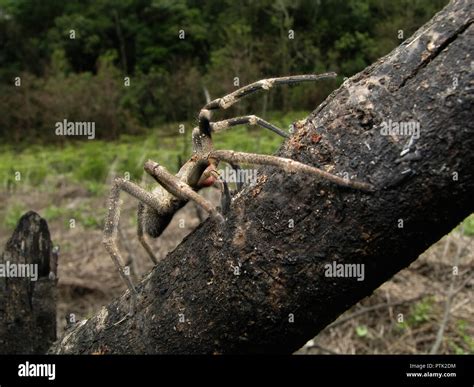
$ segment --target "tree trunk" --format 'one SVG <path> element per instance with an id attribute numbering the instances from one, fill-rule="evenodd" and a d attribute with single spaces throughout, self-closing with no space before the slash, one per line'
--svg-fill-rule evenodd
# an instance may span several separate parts
<path id="1" fill-rule="evenodd" d="M 225 224 L 221 225 L 209 219 L 202 224 L 148 274 L 139 286 L 139 298 L 136 313 L 129 318 L 129 293 L 104 308 L 94 317 L 80 323 L 51 349 L 55 353 L 275 353 L 292 353 L 345 311 L 415 260 L 423 251 L 453 228 L 474 209 L 474 158 L 472 89 L 473 2 L 454 1 L 393 52 L 346 82 L 304 121 L 295 125 L 295 132 L 278 154 L 345 176 L 374 184 L 378 189 L 372 194 L 343 188 L 299 174 L 289 175 L 271 167 L 261 168 L 256 185 L 246 187 L 242 195 L 235 199 Z M 328 268 L 336 264 L 361 264 L 364 269 L 364 277 L 329 277 Z M 420 125 L 419 137 L 414 126 L 412 135 L 385 134 L 386 124 L 413 122 Z"/>
<path id="2" fill-rule="evenodd" d="M 13 234 L 7 243 L 5 250 L 0 259 L 0 354 L 32 354 L 45 353 L 56 339 L 57 263 L 57 254 L 53 248 L 47 224 L 38 214 L 31 211 L 21 217 Z"/>

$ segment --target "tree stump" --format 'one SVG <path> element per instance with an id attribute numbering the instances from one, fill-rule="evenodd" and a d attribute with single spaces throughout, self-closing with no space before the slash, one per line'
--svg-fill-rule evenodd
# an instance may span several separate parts
<path id="1" fill-rule="evenodd" d="M 46 352 L 56 338 L 57 268 L 57 252 L 53 248 L 47 223 L 37 213 L 30 211 L 21 217 L 13 234 L 6 244 L 5 250 L 0 258 L 0 353 L 7 354 L 41 354 Z"/>

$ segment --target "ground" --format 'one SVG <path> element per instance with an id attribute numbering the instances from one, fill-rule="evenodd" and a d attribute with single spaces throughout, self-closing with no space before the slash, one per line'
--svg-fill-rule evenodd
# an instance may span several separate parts
<path id="1" fill-rule="evenodd" d="M 434 344 L 446 309 L 446 299 L 451 288 L 452 299 L 442 341 L 437 353 L 474 353 L 474 332 L 472 299 L 474 251 L 472 244 L 474 219 L 471 215 L 463 224 L 430 248 L 409 267 L 399 273 L 369 296 L 348 311 L 296 353 L 303 354 L 326 353 L 355 354 L 411 354 L 428 353 Z M 63 333 L 67 317 L 73 314 L 77 320 L 88 318 L 124 291 L 125 287 L 101 244 L 102 234 L 101 229 L 106 207 L 107 191 L 92 192 L 79 185 L 58 178 L 54 183 L 34 189 L 26 187 L 0 193 L 0 218 L 5 220 L 0 226 L 0 242 L 3 246 L 23 208 L 33 209 L 48 220 L 53 242 L 61 247 L 59 270 L 58 336 Z M 135 235 L 135 221 L 136 201 L 123 195 L 124 203 L 121 222 L 122 241 L 121 249 L 125 256 L 132 254 L 136 282 L 152 268 L 152 264 L 139 244 Z M 189 203 L 176 216 L 161 238 L 151 242 L 160 260 L 199 224 L 196 207 Z M 205 194 L 212 200 L 218 200 L 218 192 L 209 188 Z M 453 266 L 458 266 L 458 275 L 453 276 Z M 71 219 L 76 221 L 72 228 Z"/>

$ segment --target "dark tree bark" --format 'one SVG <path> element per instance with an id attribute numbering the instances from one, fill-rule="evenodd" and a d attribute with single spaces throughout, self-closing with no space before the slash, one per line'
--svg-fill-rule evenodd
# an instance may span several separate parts
<path id="1" fill-rule="evenodd" d="M 393 52 L 346 82 L 303 122 L 296 125 L 296 130 L 278 154 L 336 173 L 372 183 L 378 188 L 373 194 L 343 188 L 303 175 L 289 175 L 270 167 L 260 169 L 257 185 L 247 188 L 234 202 L 224 226 L 208 219 L 153 269 L 139 285 L 140 297 L 135 315 L 128 318 L 129 304 L 128 293 L 102 309 L 95 317 L 80 323 L 52 348 L 53 353 L 260 353 L 266 352 L 291 353 L 358 301 L 371 294 L 375 289 L 413 261 L 427 248 L 448 232 L 473 211 L 474 181 L 473 101 L 472 52 L 474 30 L 472 26 L 473 2 L 454 1 Z M 365 278 L 332 278 L 325 275 L 325 265 L 333 262 L 365 264 Z M 420 138 L 401 135 L 381 135 L 382 124 L 389 121 L 417 121 L 420 125 Z"/>
<path id="2" fill-rule="evenodd" d="M 21 217 L 13 234 L 7 243 L 5 250 L 0 259 L 0 264 L 4 270 L 0 276 L 0 353 L 7 354 L 32 354 L 45 353 L 56 339 L 57 263 L 57 255 L 53 251 L 48 227 L 46 222 L 37 214 L 31 211 Z M 21 267 L 25 270 L 21 274 L 19 265 L 29 265 Z"/>

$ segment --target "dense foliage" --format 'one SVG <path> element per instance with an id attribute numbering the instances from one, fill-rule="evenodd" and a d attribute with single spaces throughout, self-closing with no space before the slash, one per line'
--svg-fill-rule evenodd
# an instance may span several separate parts
<path id="1" fill-rule="evenodd" d="M 253 112 L 261 115 L 266 110 L 312 110 L 344 77 L 354 74 L 388 52 L 411 34 L 445 4 L 447 0 L 258 0 L 120 0 L 0 0 L 0 137 L 17 143 L 29 139 L 60 140 L 54 134 L 54 123 L 64 119 L 96 122 L 98 138 L 116 138 L 119 133 L 135 133 L 144 127 L 151 127 L 163 122 L 191 121 L 204 101 L 204 86 L 214 98 L 236 88 L 236 76 L 241 85 L 268 76 L 333 71 L 341 75 L 337 81 L 278 90 L 265 97 L 251 98 L 231 113 Z M 130 77 L 129 86 L 124 77 Z"/>

